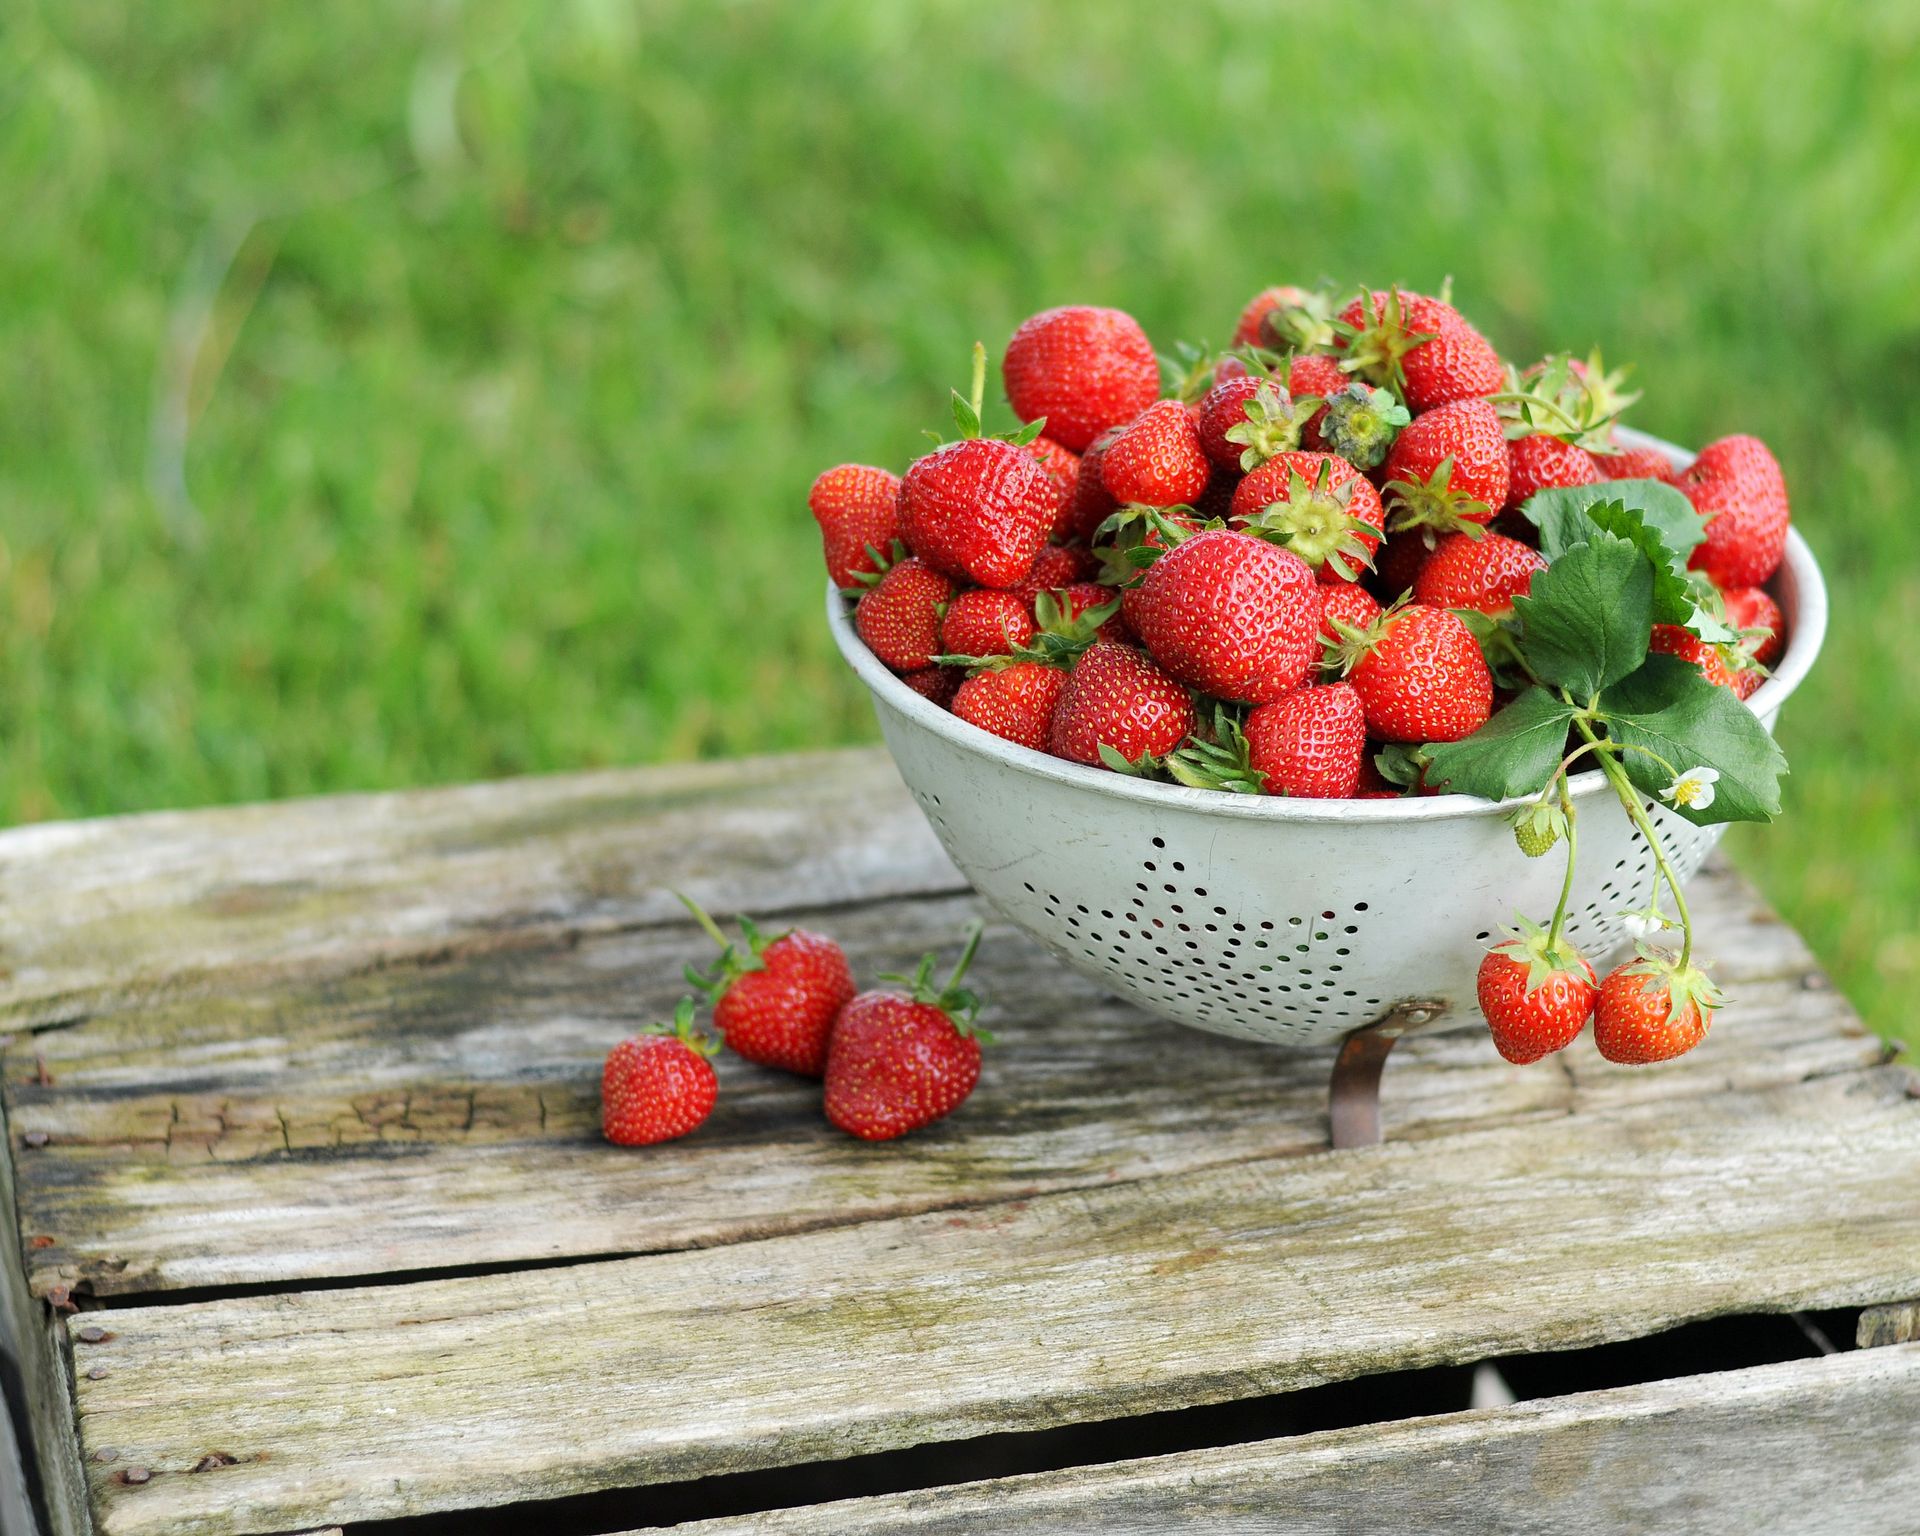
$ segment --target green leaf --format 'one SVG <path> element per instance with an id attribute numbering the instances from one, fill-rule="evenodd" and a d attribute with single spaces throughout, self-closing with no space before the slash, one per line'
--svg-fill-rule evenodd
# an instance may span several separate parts
<path id="1" fill-rule="evenodd" d="M 981 421 L 971 402 L 955 389 L 952 393 L 952 414 L 957 429 L 962 440 L 977 438 L 981 433 Z"/>
<path id="2" fill-rule="evenodd" d="M 1692 627 L 1697 617 L 1713 624 L 1712 616 L 1701 614 L 1686 573 L 1686 552 L 1673 550 L 1660 530 L 1648 523 L 1643 509 L 1627 507 L 1617 500 L 1590 506 L 1585 514 L 1589 521 L 1603 531 L 1635 545 L 1646 554 L 1654 569 L 1652 622 Z"/>
<path id="3" fill-rule="evenodd" d="M 1547 685 L 1564 688 L 1583 700 L 1634 671 L 1646 657 L 1651 631 L 1654 569 L 1638 546 L 1595 529 L 1593 539 L 1569 548 L 1533 577 L 1529 595 L 1515 596 L 1514 607 L 1523 624 L 1522 651 L 1535 676 Z"/>
<path id="4" fill-rule="evenodd" d="M 1621 480 L 1583 486 L 1549 488 L 1536 493 L 1520 510 L 1540 529 L 1541 552 L 1550 562 L 1576 544 L 1590 540 L 1600 525 L 1589 515 L 1591 509 L 1611 502 L 1642 514 L 1645 525 L 1657 532 L 1682 569 L 1691 553 L 1704 539 L 1704 520 L 1678 488 L 1655 480 Z"/>
<path id="5" fill-rule="evenodd" d="M 1780 778 L 1788 771 L 1784 755 L 1752 711 L 1729 690 L 1708 682 L 1697 667 L 1681 658 L 1650 654 L 1641 668 L 1605 692 L 1600 705 L 1609 737 L 1629 748 L 1620 760 L 1633 784 L 1655 800 L 1677 774 L 1702 766 L 1719 771 L 1713 803 L 1704 810 L 1675 807 L 1676 813 L 1696 825 L 1771 820 L 1780 810 Z"/>
<path id="6" fill-rule="evenodd" d="M 1535 793 L 1546 787 L 1561 761 L 1574 708 L 1540 687 L 1530 687 L 1474 734 L 1458 742 L 1428 746 L 1428 783 L 1456 792 L 1494 800 Z"/>

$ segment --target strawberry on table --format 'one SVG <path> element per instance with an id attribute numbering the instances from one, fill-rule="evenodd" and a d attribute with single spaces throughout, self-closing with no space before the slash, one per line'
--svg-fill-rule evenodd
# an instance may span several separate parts
<path id="1" fill-rule="evenodd" d="M 1327 453 L 1293 452 L 1276 455 L 1245 476 L 1235 491 L 1229 514 L 1247 532 L 1282 545 L 1315 569 L 1320 581 L 1352 582 L 1371 564 L 1384 530 L 1385 512 L 1375 487 L 1343 458 Z"/>
<path id="2" fill-rule="evenodd" d="M 1160 668 L 1145 652 L 1126 644 L 1102 639 L 1095 642 L 1075 664 L 1051 721 L 1048 749 L 1053 755 L 1092 766 L 1112 766 L 1115 761 L 1136 767 L 1174 751 L 1194 728 L 1195 717 L 1191 696 L 1186 688 Z"/>
<path id="3" fill-rule="evenodd" d="M 1072 452 L 1083 452 L 1104 429 L 1130 420 L 1158 399 L 1160 381 L 1159 364 L 1144 331 L 1132 317 L 1119 310 L 1086 306 L 1066 306 L 1041 312 L 1024 321 L 1010 339 L 1003 360 L 1003 377 L 1009 402 L 1021 421 L 1047 420 L 1046 435 Z"/>
<path id="4" fill-rule="evenodd" d="M 1479 646 L 1465 625 L 1453 612 L 1408 602 L 1388 609 L 1367 630 L 1342 639 L 1336 654 L 1364 703 L 1370 735 L 1387 742 L 1424 743 L 1456 741 L 1471 734 L 1489 719 L 1492 703 L 1492 679 Z"/>
<path id="5" fill-rule="evenodd" d="M 845 463 L 825 471 L 813 482 L 807 504 L 820 530 L 826 563 L 833 583 L 843 589 L 865 585 L 861 577 L 877 577 L 898 554 L 900 478 L 883 468 Z"/>
<path id="6" fill-rule="evenodd" d="M 1191 415 L 1179 401 L 1167 400 L 1152 404 L 1104 450 L 1100 469 L 1105 489 L 1116 502 L 1157 507 L 1185 505 L 1204 492 L 1212 470 Z"/>
<path id="7" fill-rule="evenodd" d="M 803 929 L 789 929 L 768 940 L 746 916 L 738 919 L 745 946 L 728 938 L 709 915 L 684 894 L 679 898 L 722 951 L 709 971 L 686 966 L 687 981 L 706 995 L 713 1009 L 713 1023 L 727 1045 L 746 1060 L 818 1078 L 823 1073 L 833 1020 L 855 991 L 853 975 L 842 948 L 831 938 Z"/>
<path id="8" fill-rule="evenodd" d="M 1500 1056 L 1514 1064 L 1529 1064 L 1573 1043 L 1594 1011 L 1599 989 L 1594 968 L 1563 934 L 1557 938 L 1524 917 L 1514 938 L 1491 949 L 1481 963 L 1477 979 L 1477 1000 Z"/>
<path id="9" fill-rule="evenodd" d="M 1383 466 L 1390 525 L 1395 531 L 1418 528 L 1441 534 L 1464 530 L 1468 524 L 1484 526 L 1507 502 L 1510 482 L 1508 446 L 1499 414 L 1484 400 L 1470 399 L 1444 405 L 1419 415 L 1396 438 Z"/>
<path id="10" fill-rule="evenodd" d="M 1514 596 L 1528 593 L 1534 573 L 1546 568 L 1547 562 L 1536 549 L 1498 533 L 1489 532 L 1478 538 L 1456 533 L 1443 538 L 1421 567 L 1413 585 L 1414 600 L 1431 608 L 1474 609 L 1494 616 L 1512 610 Z"/>
<path id="11" fill-rule="evenodd" d="M 1783 558 L 1790 513 L 1785 481 L 1773 454 L 1755 437 L 1740 435 L 1720 439 L 1704 448 L 1691 466 L 1677 477 L 1678 486 L 1707 521 L 1705 541 L 1695 549 L 1688 563 L 1724 588 L 1758 586 L 1771 577 Z"/>
<path id="12" fill-rule="evenodd" d="M 1668 1060 L 1690 1051 L 1704 1038 L 1721 998 L 1704 973 L 1658 954 L 1647 954 L 1610 972 L 1601 984 L 1595 1011 L 1595 1042 L 1605 1060 L 1625 1064 L 1644 1064 Z"/>
<path id="13" fill-rule="evenodd" d="M 695 1030 L 693 999 L 682 999 L 671 1025 L 655 1025 L 652 1030 L 619 1042 L 608 1053 L 602 1073 L 602 1125 L 607 1141 L 626 1146 L 649 1145 L 686 1135 L 708 1119 L 717 1099 L 718 1081 L 709 1057 L 718 1049 L 718 1041 Z"/>
<path id="14" fill-rule="evenodd" d="M 953 582 L 920 560 L 909 557 L 896 564 L 858 599 L 854 614 L 854 628 L 876 657 L 895 672 L 913 672 L 930 667 L 932 657 L 940 651 L 941 612 L 953 594 Z"/>
<path id="15" fill-rule="evenodd" d="M 826 1070 L 825 1113 L 833 1125 L 868 1142 L 893 1139 L 945 1117 L 966 1100 L 979 1080 L 982 1036 L 975 1024 L 980 999 L 960 984 L 978 949 L 982 928 L 975 922 L 952 973 L 941 987 L 931 985 L 935 957 L 927 954 L 913 977 L 890 975 L 881 978 L 901 983 L 904 989 L 860 993 L 845 1005 L 835 1026 Z"/>

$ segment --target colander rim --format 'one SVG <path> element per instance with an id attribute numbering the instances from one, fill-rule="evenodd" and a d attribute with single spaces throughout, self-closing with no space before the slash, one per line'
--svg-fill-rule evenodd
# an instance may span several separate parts
<path id="1" fill-rule="evenodd" d="M 827 621 L 839 651 L 881 706 L 963 750 L 1040 778 L 1117 800 L 1233 818 L 1302 822 L 1426 822 L 1502 815 L 1533 797 L 1520 796 L 1497 802 L 1459 794 L 1364 800 L 1317 800 L 1243 794 L 1160 783 L 1071 762 L 993 736 L 919 695 L 875 658 L 855 632 L 844 596 L 830 581 L 826 585 Z M 1773 672 L 1746 703 L 1760 716 L 1775 715 L 1812 667 L 1822 645 L 1827 622 L 1827 595 L 1819 564 L 1797 528 L 1789 528 L 1782 569 L 1794 578 L 1795 604 L 1788 646 Z M 1618 436 L 1628 447 L 1651 447 L 1665 454 L 1678 469 L 1694 456 L 1666 440 L 1620 427 Z M 1568 787 L 1576 799 L 1604 790 L 1607 782 L 1598 770 L 1573 774 Z"/>

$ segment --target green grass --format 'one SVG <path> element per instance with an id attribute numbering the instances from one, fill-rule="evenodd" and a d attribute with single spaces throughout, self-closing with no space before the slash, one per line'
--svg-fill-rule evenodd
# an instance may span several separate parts
<path id="1" fill-rule="evenodd" d="M 823 3 L 654 6 L 587 0 L 265 11 L 231 0 L 132 9 L 104 0 L 16 6 L 0 50 L 0 822 L 870 739 L 870 715 L 824 637 L 804 486 L 828 462 L 909 459 L 979 336 L 994 345 L 1030 310 L 1075 299 L 1124 305 L 1159 339 L 1222 337 L 1244 296 L 1284 277 L 1440 281 L 1512 352 L 1603 342 L 1647 387 L 1638 422 L 1682 441 L 1752 429 L 1775 444 L 1838 598 L 1828 655 L 1782 727 L 1795 767 L 1786 819 L 1732 844 L 1880 1029 L 1919 1037 L 1906 1006 L 1919 990 L 1920 527 L 1910 480 L 1920 412 L 1920 13 L 1910 3 L 1339 7 Z"/>

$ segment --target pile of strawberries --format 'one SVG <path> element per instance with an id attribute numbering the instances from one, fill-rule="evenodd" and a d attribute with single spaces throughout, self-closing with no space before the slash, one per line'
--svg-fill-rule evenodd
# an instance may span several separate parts
<path id="1" fill-rule="evenodd" d="M 1014 331 L 1001 364 L 1007 400 L 1024 428 L 994 437 L 982 429 L 985 354 L 977 348 L 972 393 L 953 402 L 958 436 L 912 463 L 903 476 L 860 464 L 826 470 L 809 495 L 833 582 L 857 597 L 853 623 L 874 654 L 916 691 L 993 736 L 1079 763 L 1209 788 L 1317 798 L 1377 797 L 1431 790 L 1382 748 L 1458 741 L 1482 728 L 1504 701 L 1473 618 L 1506 614 L 1545 563 L 1522 505 L 1543 489 L 1646 478 L 1677 486 L 1707 522 L 1689 562 L 1734 639 L 1713 643 L 1678 625 L 1657 625 L 1652 649 L 1684 658 L 1744 699 L 1782 648 L 1781 613 L 1762 587 L 1782 559 L 1790 511 L 1775 458 L 1752 436 L 1720 439 L 1677 475 L 1661 454 L 1621 446 L 1613 427 L 1633 397 L 1598 360 L 1561 355 L 1514 367 L 1446 300 L 1397 289 L 1361 292 L 1343 304 L 1328 294 L 1275 286 L 1245 306 L 1228 352 L 1162 361 L 1130 315 L 1079 305 L 1037 313 Z"/>
<path id="2" fill-rule="evenodd" d="M 970 1095 L 980 1075 L 982 1032 L 974 1025 L 981 1001 L 960 983 L 980 944 L 980 925 L 971 927 L 959 958 L 944 984 L 933 984 L 934 955 L 925 956 L 914 976 L 881 975 L 896 987 L 859 992 L 845 952 L 833 938 L 796 928 L 767 939 L 743 916 L 741 942 L 732 941 L 697 904 L 685 902 L 701 926 L 721 947 L 719 958 L 707 972 L 688 965 L 687 980 L 710 1005 L 717 1037 L 696 1026 L 696 997 L 682 998 L 673 1020 L 615 1044 L 601 1074 L 604 1136 L 618 1145 L 647 1145 L 684 1136 L 706 1121 L 717 1102 L 719 1083 L 711 1059 L 723 1044 L 748 1061 L 824 1081 L 824 1110 L 831 1124 L 865 1141 L 890 1140 L 950 1114 Z"/>

